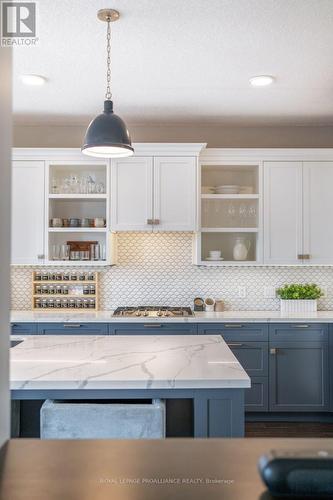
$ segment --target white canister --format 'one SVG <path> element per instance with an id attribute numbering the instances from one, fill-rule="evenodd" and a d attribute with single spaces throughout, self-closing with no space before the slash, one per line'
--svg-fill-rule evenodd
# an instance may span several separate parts
<path id="1" fill-rule="evenodd" d="M 206 298 L 204 302 L 205 304 L 205 310 L 206 312 L 210 312 L 214 311 L 215 305 L 215 300 L 211 298 Z"/>
<path id="2" fill-rule="evenodd" d="M 237 261 L 243 261 L 247 259 L 249 250 L 251 245 L 251 242 L 244 237 L 240 236 L 235 239 L 235 243 L 233 249 L 233 259 Z"/>

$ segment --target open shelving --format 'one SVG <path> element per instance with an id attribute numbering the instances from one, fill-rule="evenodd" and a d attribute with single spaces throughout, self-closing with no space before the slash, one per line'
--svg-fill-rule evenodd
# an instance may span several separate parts
<path id="1" fill-rule="evenodd" d="M 248 265 L 261 263 L 262 254 L 261 250 L 262 242 L 262 166 L 260 162 L 241 160 L 227 160 L 214 158 L 200 161 L 198 177 L 198 206 L 199 232 L 195 235 L 194 256 L 194 263 L 198 265 L 216 266 L 235 265 Z M 210 256 L 211 251 L 221 251 L 221 259 L 212 260 Z M 240 244 L 244 250 L 241 260 L 235 250 Z"/>
<path id="2" fill-rule="evenodd" d="M 58 161 L 49 162 L 47 166 L 45 211 L 46 215 L 45 230 L 46 265 L 94 266 L 109 265 L 114 263 L 114 249 L 116 235 L 110 233 L 109 208 L 109 162 L 104 160 L 89 160 L 78 161 Z M 86 243 L 87 251 L 89 250 L 89 258 L 59 260 L 54 249 L 69 242 L 75 242 L 79 245 Z M 98 245 L 100 255 L 96 258 L 92 257 L 91 245 Z M 104 227 L 94 227 L 95 218 L 105 219 Z M 63 226 L 54 227 L 51 221 L 56 218 L 61 219 Z M 89 219 L 89 226 L 81 226 L 81 219 Z M 78 226 L 73 226 L 69 223 L 70 219 L 78 219 Z"/>

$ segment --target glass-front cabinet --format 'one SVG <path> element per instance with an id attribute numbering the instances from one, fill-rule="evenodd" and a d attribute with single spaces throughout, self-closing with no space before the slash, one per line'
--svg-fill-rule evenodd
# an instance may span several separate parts
<path id="1" fill-rule="evenodd" d="M 224 265 L 228 264 L 245 265 L 261 263 L 262 255 L 261 245 L 262 241 L 261 232 L 262 218 L 261 214 L 262 208 L 262 167 L 260 162 L 239 160 L 239 162 L 215 158 L 207 160 L 203 157 L 199 167 L 198 182 L 198 217 L 200 222 L 199 231 L 195 237 L 194 263 L 200 265 Z"/>

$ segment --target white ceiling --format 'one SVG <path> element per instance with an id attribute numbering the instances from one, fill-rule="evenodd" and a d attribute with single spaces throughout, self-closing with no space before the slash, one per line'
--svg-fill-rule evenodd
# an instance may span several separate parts
<path id="1" fill-rule="evenodd" d="M 105 90 L 105 25 L 96 19 L 96 13 L 99 8 L 110 7 L 120 10 L 121 19 L 112 26 L 112 71 L 115 112 L 133 124 L 158 123 L 194 123 L 291 124 L 333 124 L 333 0 L 110 0 L 39 0 L 40 45 L 34 48 L 15 48 L 14 53 L 14 111 L 18 122 L 78 123 L 82 124 L 101 111 Z M 25 87 L 17 78 L 22 73 L 35 73 L 45 75 L 50 81 L 43 87 Z M 267 88 L 251 88 L 248 82 L 250 76 L 257 74 L 271 74 L 276 76 L 276 84 Z"/>

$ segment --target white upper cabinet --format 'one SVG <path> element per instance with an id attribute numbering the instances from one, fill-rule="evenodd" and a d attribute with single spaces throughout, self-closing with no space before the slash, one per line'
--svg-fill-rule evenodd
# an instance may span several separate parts
<path id="1" fill-rule="evenodd" d="M 152 229 L 153 210 L 152 188 L 153 178 L 153 159 L 150 157 L 130 157 L 132 158 L 112 160 L 111 167 L 111 220 L 110 225 L 112 231 L 140 231 Z"/>
<path id="2" fill-rule="evenodd" d="M 307 263 L 312 264 L 333 264 L 333 233 L 332 214 L 333 192 L 333 162 L 317 161 L 319 162 L 303 162 L 304 211 L 303 228 L 303 252 Z"/>
<path id="3" fill-rule="evenodd" d="M 154 187 L 153 192 L 154 224 L 159 231 L 194 231 L 196 227 L 196 159 L 191 157 L 176 158 L 174 157 L 160 157 L 154 159 Z"/>
<path id="4" fill-rule="evenodd" d="M 196 157 L 145 157 L 134 157 L 126 159 L 113 160 L 111 164 L 111 231 L 145 231 L 149 230 L 164 231 L 194 231 L 196 227 Z"/>
<path id="5" fill-rule="evenodd" d="M 302 235 L 302 162 L 292 161 L 288 162 L 274 161 L 264 163 L 264 262 L 270 264 L 299 264 L 301 261 L 299 257 L 303 252 Z"/>
<path id="6" fill-rule="evenodd" d="M 11 240 L 11 263 L 15 265 L 40 265 L 44 263 L 44 171 L 44 161 L 22 161 L 13 161 L 12 172 L 12 187 Z"/>

